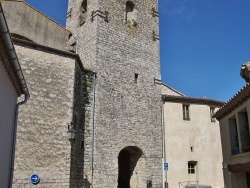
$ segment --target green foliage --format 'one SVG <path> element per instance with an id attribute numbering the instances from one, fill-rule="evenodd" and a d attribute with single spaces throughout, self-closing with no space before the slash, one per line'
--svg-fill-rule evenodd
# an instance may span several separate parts
<path id="1" fill-rule="evenodd" d="M 132 29 L 133 28 L 137 27 L 138 24 L 137 24 L 136 20 L 132 19 L 133 20 L 128 20 L 127 23 L 128 27 Z"/>

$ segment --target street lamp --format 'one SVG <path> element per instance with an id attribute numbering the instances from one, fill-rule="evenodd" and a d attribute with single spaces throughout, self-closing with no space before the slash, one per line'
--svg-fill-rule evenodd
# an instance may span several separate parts
<path id="1" fill-rule="evenodd" d="M 72 123 L 68 125 L 68 132 L 67 130 L 69 141 L 71 142 L 75 140 L 76 129 L 75 131 L 74 126 L 72 122 L 70 122 Z"/>

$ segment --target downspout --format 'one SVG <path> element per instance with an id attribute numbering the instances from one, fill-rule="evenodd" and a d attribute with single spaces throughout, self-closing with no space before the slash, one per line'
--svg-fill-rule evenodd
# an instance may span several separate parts
<path id="1" fill-rule="evenodd" d="M 165 188 L 165 181 L 166 183 L 165 176 L 164 163 L 166 162 L 165 151 L 165 128 L 164 113 L 164 99 L 162 95 L 161 100 L 162 100 L 161 111 L 161 118 L 162 134 L 162 188 Z M 161 80 L 154 78 L 154 83 L 160 85 L 162 85 L 163 84 Z"/>
<path id="2" fill-rule="evenodd" d="M 6 45 L 7 46 L 8 54 L 10 57 L 12 64 L 14 68 L 14 70 L 17 76 L 19 81 L 19 85 L 21 86 L 22 90 L 22 91 L 25 95 L 29 95 L 29 93 L 26 82 L 23 75 L 18 59 L 17 55 L 16 54 L 14 46 L 10 36 L 8 27 L 6 21 L 1 4 L 0 3 L 0 31 Z M 0 2 L 1 3 L 1 0 Z"/>
<path id="3" fill-rule="evenodd" d="M 167 182 L 167 179 L 165 175 L 164 163 L 166 162 L 165 149 L 165 126 L 164 111 L 164 99 L 162 96 L 162 133 L 163 131 L 162 136 L 162 161 L 163 159 L 162 163 L 162 167 L 163 169 L 162 173 L 163 177 L 162 187 L 165 188 L 166 183 L 164 182 Z"/>
<path id="4" fill-rule="evenodd" d="M 20 106 L 26 103 L 30 96 L 29 93 L 28 88 L 21 69 L 15 50 L 13 43 L 10 36 L 9 31 L 5 17 L 3 11 L 1 4 L 1 0 L 0 1 L 0 31 L 7 49 L 7 53 L 14 68 L 13 72 L 14 71 L 18 79 L 20 88 L 21 88 L 22 92 L 25 96 L 24 100 L 20 102 L 16 105 L 14 120 L 12 131 L 11 147 L 12 146 L 10 153 L 10 158 L 11 156 L 9 167 L 8 184 L 10 185 L 7 187 L 11 188 L 12 187 L 12 183 L 14 166 L 15 152 L 16 138 L 16 134 L 18 118 L 18 114 L 19 106 Z"/>
<path id="5" fill-rule="evenodd" d="M 18 116 L 19 106 L 20 106 L 26 103 L 29 98 L 29 95 L 25 95 L 25 96 L 24 100 L 20 102 L 16 105 L 16 109 L 14 119 L 14 125 L 12 131 L 12 140 L 11 147 L 12 145 L 11 153 L 10 168 L 9 166 L 10 171 L 9 178 L 9 186 L 7 187 L 11 188 L 12 186 L 13 177 L 14 171 L 14 164 L 15 154 L 16 138 L 17 126 L 18 120 Z"/>
<path id="6" fill-rule="evenodd" d="M 93 92 L 92 107 L 92 128 L 91 143 L 91 187 L 93 188 L 93 184 L 94 172 L 94 127 L 95 129 L 94 125 L 94 121 L 95 109 L 95 92 L 96 78 L 96 74 L 94 71 L 93 76 Z"/>

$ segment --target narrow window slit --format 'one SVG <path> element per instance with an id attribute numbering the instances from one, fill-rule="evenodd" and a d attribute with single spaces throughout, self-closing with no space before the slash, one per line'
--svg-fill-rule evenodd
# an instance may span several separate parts
<path id="1" fill-rule="evenodd" d="M 135 82 L 137 85 L 138 79 L 139 74 L 135 73 Z"/>

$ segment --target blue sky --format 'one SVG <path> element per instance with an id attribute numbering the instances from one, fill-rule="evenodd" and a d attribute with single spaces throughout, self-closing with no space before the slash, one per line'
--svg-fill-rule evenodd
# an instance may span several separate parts
<path id="1" fill-rule="evenodd" d="M 160 26 L 161 66 L 162 80 L 165 83 L 188 96 L 213 98 L 214 99 L 226 101 L 232 97 L 237 91 L 245 85 L 244 80 L 239 75 L 241 64 L 250 61 L 250 18 L 249 16 L 250 0 L 159 0 Z M 25 0 L 30 4 L 50 17 L 65 26 L 65 21 L 67 5 L 67 0 Z"/>

